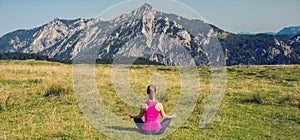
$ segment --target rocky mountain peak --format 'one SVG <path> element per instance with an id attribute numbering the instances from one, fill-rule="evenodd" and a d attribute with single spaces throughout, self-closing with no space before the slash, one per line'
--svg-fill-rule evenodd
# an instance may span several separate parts
<path id="1" fill-rule="evenodd" d="M 152 6 L 150 4 L 146 3 L 145 4 L 140 7 L 141 8 L 139 8 L 135 10 L 141 12 L 146 11 L 151 11 L 152 10 Z"/>
<path id="2" fill-rule="evenodd" d="M 144 5 L 137 9 L 131 12 L 130 16 L 135 19 L 142 19 L 146 18 L 150 19 L 154 19 L 155 13 L 156 13 L 155 10 L 153 10 L 151 5 L 147 3 L 144 4 Z"/>
<path id="3" fill-rule="evenodd" d="M 50 23 L 49 21 L 47 25 L 49 26 L 50 24 L 50 26 L 53 25 L 62 24 L 61 19 L 58 17 L 56 17 L 56 18 L 50 21 Z"/>

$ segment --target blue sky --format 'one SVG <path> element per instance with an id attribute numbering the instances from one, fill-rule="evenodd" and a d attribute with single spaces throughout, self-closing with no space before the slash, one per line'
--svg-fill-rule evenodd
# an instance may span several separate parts
<path id="1" fill-rule="evenodd" d="M 300 25 L 300 0 L 179 0 L 177 1 L 188 6 L 202 15 L 202 16 L 206 21 L 215 25 L 225 30 L 232 32 L 239 32 L 243 31 L 254 32 L 266 32 L 270 31 L 275 32 L 286 26 L 291 26 Z M 113 7 L 112 6 L 125 1 L 123 0 L 0 0 L 0 15 L 1 19 L 0 26 L 0 34 L 4 34 L 19 29 L 28 29 L 43 25 L 57 17 L 68 19 L 72 19 L 81 17 L 85 18 L 89 18 L 105 15 L 101 14 L 106 9 L 110 9 L 104 14 L 111 14 L 113 16 L 126 12 L 132 11 L 144 3 L 144 0 L 136 0 L 130 1 L 131 5 L 126 7 L 123 9 L 117 6 Z M 169 1 L 163 0 L 145 0 L 146 2 L 152 4 L 154 9 L 156 9 L 167 12 L 174 12 L 177 14 L 191 18 L 199 18 L 199 16 L 192 14 L 190 9 L 188 10 L 174 6 L 167 6 Z M 116 11 L 113 13 L 110 11 Z"/>

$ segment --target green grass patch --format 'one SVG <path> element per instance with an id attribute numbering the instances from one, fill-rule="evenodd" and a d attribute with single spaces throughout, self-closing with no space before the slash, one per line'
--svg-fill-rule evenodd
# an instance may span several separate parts
<path id="1" fill-rule="evenodd" d="M 181 126 L 172 134 L 162 139 L 299 139 L 300 135 L 300 66 L 296 65 L 290 66 L 233 66 L 227 67 L 226 87 L 222 103 L 216 115 L 213 119 L 205 128 L 201 129 L 198 127 L 201 114 L 203 113 L 205 104 L 210 93 L 211 85 L 211 74 L 219 71 L 213 71 L 208 67 L 199 67 L 198 70 L 200 85 L 200 94 L 193 112 L 188 118 L 188 121 Z M 110 139 L 90 124 L 79 107 L 76 97 L 73 90 L 72 79 L 72 65 L 50 62 L 29 60 L 25 61 L 16 61 L 6 60 L 0 62 L 0 139 Z M 165 91 L 160 91 L 158 96 L 158 101 L 164 105 L 166 113 L 170 113 L 174 109 L 179 98 L 181 90 L 181 82 L 179 71 L 177 67 L 142 65 L 133 65 L 130 68 L 128 81 L 133 92 L 133 94 L 142 98 L 147 98 L 146 92 L 146 88 L 152 77 L 155 80 L 151 82 L 163 83 L 166 85 Z M 118 95 L 111 78 L 112 70 L 112 65 L 102 65 L 96 65 L 96 77 L 95 81 L 98 89 L 99 95 L 103 100 L 105 104 L 112 112 L 123 120 L 132 123 L 132 121 L 127 114 L 137 114 L 139 110 L 138 106 L 132 106 L 123 101 Z M 134 129 L 127 126 L 121 126 L 127 129 L 117 131 L 129 131 Z M 171 124 L 170 128 L 175 128 Z"/>

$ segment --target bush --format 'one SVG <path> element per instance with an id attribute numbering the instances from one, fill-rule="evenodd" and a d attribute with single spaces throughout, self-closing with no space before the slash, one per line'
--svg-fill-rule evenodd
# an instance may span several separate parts
<path id="1" fill-rule="evenodd" d="M 54 84 L 50 86 L 47 90 L 43 96 L 45 97 L 58 96 L 67 95 L 71 93 L 71 89 L 70 88 L 62 87 L 63 86 L 56 84 Z"/>
<path id="2" fill-rule="evenodd" d="M 243 100 L 244 103 L 248 103 L 263 104 L 265 101 L 265 97 L 260 93 L 254 93 L 256 94 L 252 94 L 252 96 L 248 99 Z"/>

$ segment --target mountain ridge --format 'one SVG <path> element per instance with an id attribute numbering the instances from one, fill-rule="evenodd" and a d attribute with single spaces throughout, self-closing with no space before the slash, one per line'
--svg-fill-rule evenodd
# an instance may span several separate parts
<path id="1" fill-rule="evenodd" d="M 250 35 L 257 34 L 262 34 L 277 35 L 295 35 L 300 34 L 300 26 L 286 26 L 288 27 L 283 27 L 280 31 L 276 32 L 268 32 L 256 33 L 245 31 L 239 32 L 235 34 L 238 34 Z"/>
<path id="2" fill-rule="evenodd" d="M 252 64 L 300 64 L 299 36 L 295 35 L 239 35 L 230 33 L 223 30 L 214 25 L 208 24 L 203 21 L 195 19 L 189 19 L 176 15 L 153 10 L 152 6 L 148 4 L 144 4 L 143 6 L 129 13 L 121 15 L 111 20 L 103 20 L 100 18 L 85 19 L 81 18 L 70 20 L 57 18 L 39 27 L 27 30 L 19 30 L 3 35 L 0 39 L 0 52 L 11 52 L 34 53 L 52 58 L 63 60 L 71 60 L 84 50 L 91 49 L 94 56 L 100 59 L 113 59 L 115 56 L 122 55 L 129 57 L 143 57 L 150 60 L 167 65 L 185 65 L 194 63 L 199 66 L 204 65 L 211 65 L 211 62 L 221 63 L 220 54 L 208 54 L 204 51 L 217 51 L 218 41 L 215 41 L 217 38 L 222 46 L 221 50 L 227 56 L 223 56 L 226 61 L 227 65 Z M 180 47 L 184 48 L 181 55 L 176 53 Z M 191 56 L 194 59 L 189 58 L 185 58 L 185 62 L 178 56 L 183 57 Z"/>

